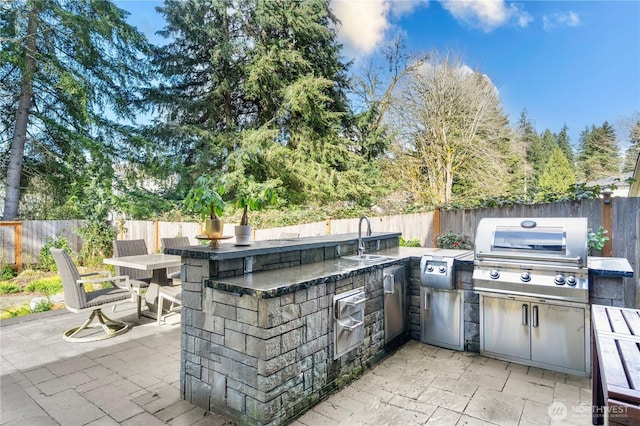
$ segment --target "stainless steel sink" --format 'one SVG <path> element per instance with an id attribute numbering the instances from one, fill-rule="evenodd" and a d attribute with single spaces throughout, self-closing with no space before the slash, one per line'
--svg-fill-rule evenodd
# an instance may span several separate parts
<path id="1" fill-rule="evenodd" d="M 395 259 L 388 256 L 383 255 L 365 254 L 360 255 L 356 255 L 346 256 L 341 257 L 341 259 L 359 262 L 360 263 L 369 263 L 385 261 Z"/>

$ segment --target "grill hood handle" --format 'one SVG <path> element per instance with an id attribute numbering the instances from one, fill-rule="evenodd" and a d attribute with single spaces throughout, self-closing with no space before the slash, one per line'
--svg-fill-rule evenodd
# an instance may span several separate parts
<path id="1" fill-rule="evenodd" d="M 565 263 L 571 262 L 581 266 L 584 265 L 584 261 L 583 257 L 579 256 L 571 258 L 572 257 L 560 257 L 546 256 L 509 254 L 493 252 L 489 253 L 477 252 L 475 257 L 479 260 L 495 259 L 538 261 L 557 263 Z"/>

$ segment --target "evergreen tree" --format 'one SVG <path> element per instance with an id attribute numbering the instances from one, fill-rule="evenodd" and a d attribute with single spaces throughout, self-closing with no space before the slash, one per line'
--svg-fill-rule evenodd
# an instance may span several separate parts
<path id="1" fill-rule="evenodd" d="M 533 124 L 528 116 L 527 110 L 525 108 L 521 113 L 518 123 L 517 130 L 518 138 L 513 150 L 522 154 L 522 164 L 521 166 L 523 179 L 522 192 L 525 196 L 528 194 L 535 180 L 534 177 L 534 158 L 535 156 L 534 147 L 538 142 L 539 137 L 536 132 Z"/>
<path id="2" fill-rule="evenodd" d="M 633 172 L 634 170 L 640 154 L 640 120 L 637 120 L 633 125 L 630 131 L 629 136 L 630 145 L 627 150 L 625 154 L 625 161 L 623 167 L 623 172 Z"/>
<path id="3" fill-rule="evenodd" d="M 534 179 L 536 183 L 543 172 L 554 149 L 557 147 L 556 138 L 549 129 L 546 129 L 538 138 L 534 139 L 528 153 L 528 160 L 533 167 L 534 173 Z"/>
<path id="4" fill-rule="evenodd" d="M 567 192 L 570 186 L 576 183 L 575 175 L 571 166 L 563 151 L 560 147 L 553 148 L 553 150 L 538 180 L 537 191 L 534 197 L 535 202 L 546 201 L 550 201 L 556 199 Z"/>
<path id="5" fill-rule="evenodd" d="M 308 200 L 350 199 L 368 193 L 361 188 L 367 179 L 366 164 L 350 150 L 344 129 L 349 117 L 344 90 L 346 86 L 346 67 L 340 60 L 336 31 L 337 22 L 330 10 L 328 0 L 295 1 L 249 0 L 231 1 L 169 0 L 161 10 L 169 24 L 162 34 L 172 37 L 172 41 L 159 49 L 156 62 L 164 83 L 149 93 L 149 100 L 164 114 L 148 133 L 164 142 L 176 165 L 181 164 L 182 185 L 189 186 L 192 178 L 204 172 L 225 175 L 231 197 L 250 179 L 282 188 L 280 198 L 299 204 Z"/>
<path id="6" fill-rule="evenodd" d="M 562 128 L 556 138 L 558 147 L 562 150 L 570 165 L 573 170 L 574 166 L 575 157 L 574 153 L 568 133 L 568 127 L 566 123 L 564 123 Z"/>
<path id="7" fill-rule="evenodd" d="M 110 169 L 114 158 L 127 155 L 123 150 L 130 141 L 132 130 L 111 118 L 130 119 L 134 117 L 137 98 L 135 88 L 144 81 L 146 74 L 141 56 L 147 53 L 147 42 L 143 35 L 126 23 L 126 13 L 109 1 L 13 0 L 0 6 L 0 67 L 2 100 L 0 108 L 3 114 L 0 132 L 5 140 L 11 140 L 11 148 L 2 165 L 7 187 L 3 220 L 16 219 L 21 198 L 21 189 L 37 181 L 48 198 L 48 212 L 67 202 L 75 181 L 82 178 L 89 162 L 101 160 L 100 167 Z M 111 176 L 110 171 L 97 174 Z"/>
<path id="8" fill-rule="evenodd" d="M 597 127 L 593 124 L 590 130 L 588 127 L 581 133 L 576 169 L 580 172 L 580 177 L 586 182 L 597 180 L 616 175 L 620 171 L 619 158 L 619 150 L 614 129 L 606 120 L 601 127 Z"/>

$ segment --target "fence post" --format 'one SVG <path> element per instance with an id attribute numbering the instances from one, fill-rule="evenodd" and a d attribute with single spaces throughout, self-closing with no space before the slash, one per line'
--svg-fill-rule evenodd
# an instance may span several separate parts
<path id="1" fill-rule="evenodd" d="M 441 233 L 440 227 L 441 219 L 441 212 L 439 208 L 438 208 L 434 210 L 433 223 L 434 236 L 433 237 L 435 242 L 436 237 Z"/>
<path id="2" fill-rule="evenodd" d="M 159 221 L 156 219 L 154 222 L 154 253 L 158 252 L 159 250 Z"/>
<path id="3" fill-rule="evenodd" d="M 23 264 L 22 257 L 22 222 L 17 222 L 15 226 L 15 260 L 17 267 L 18 272 L 22 271 Z"/>
<path id="4" fill-rule="evenodd" d="M 602 225 L 605 229 L 609 231 L 609 239 L 603 247 L 602 251 L 602 255 L 606 257 L 612 257 L 612 241 L 613 237 L 612 232 L 613 228 L 612 227 L 612 191 L 603 191 L 602 219 Z"/>
<path id="5" fill-rule="evenodd" d="M 325 234 L 327 235 L 331 235 L 331 217 L 326 217 L 325 220 Z"/>

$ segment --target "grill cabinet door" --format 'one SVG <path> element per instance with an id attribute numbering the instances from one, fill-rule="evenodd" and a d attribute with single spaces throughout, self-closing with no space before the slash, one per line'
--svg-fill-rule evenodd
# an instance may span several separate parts
<path id="1" fill-rule="evenodd" d="M 530 342 L 530 302 L 512 299 L 491 297 L 483 295 L 481 299 L 481 352 L 487 352 L 498 355 L 526 360 L 530 360 L 531 349 Z"/>
<path id="2" fill-rule="evenodd" d="M 434 289 L 426 287 L 421 287 L 421 342 L 456 350 L 464 350 L 463 331 L 463 292 L 459 290 L 450 290 Z"/>
<path id="3" fill-rule="evenodd" d="M 545 303 L 544 304 L 532 303 L 531 353 L 532 361 L 544 363 L 554 366 L 576 370 L 582 372 L 586 371 L 585 348 L 585 309 Z M 536 323 L 534 315 L 538 317 Z"/>

